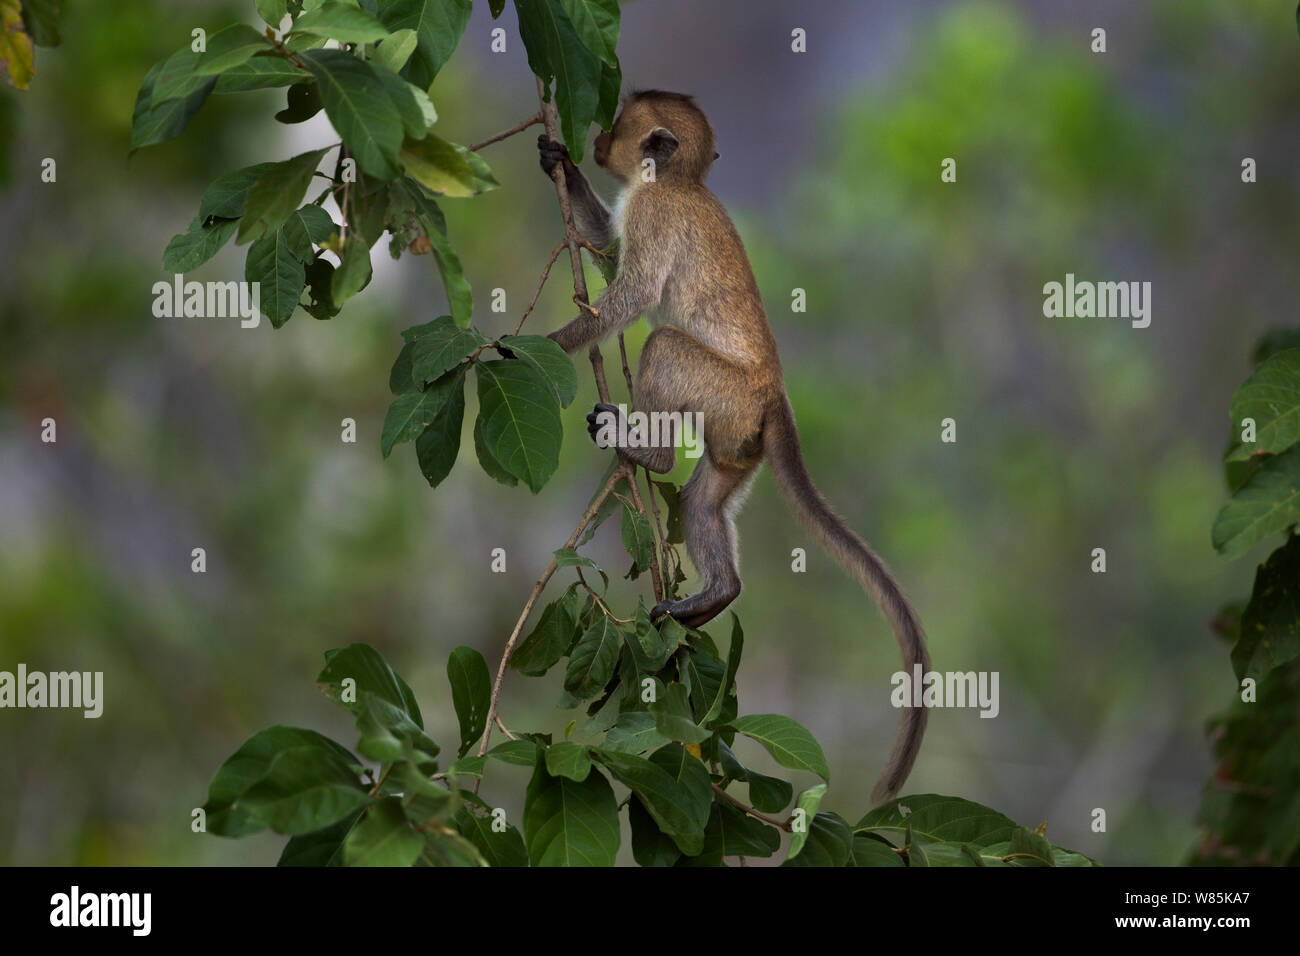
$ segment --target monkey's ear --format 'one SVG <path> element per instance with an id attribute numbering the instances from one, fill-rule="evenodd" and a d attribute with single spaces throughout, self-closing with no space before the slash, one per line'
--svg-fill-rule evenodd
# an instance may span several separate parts
<path id="1" fill-rule="evenodd" d="M 673 156 L 679 145 L 679 141 L 669 130 L 663 127 L 656 127 L 642 139 L 641 145 L 643 156 L 652 158 L 657 166 L 662 166 Z"/>

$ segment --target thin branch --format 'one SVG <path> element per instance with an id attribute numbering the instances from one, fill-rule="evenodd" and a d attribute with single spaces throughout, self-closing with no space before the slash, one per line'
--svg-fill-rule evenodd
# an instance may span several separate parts
<path id="1" fill-rule="evenodd" d="M 505 139 L 518 133 L 531 126 L 543 122 L 542 112 L 539 112 L 507 130 L 468 147 L 470 151 L 475 152 L 487 146 Z"/>
<path id="2" fill-rule="evenodd" d="M 766 815 L 749 806 L 733 796 L 716 783 L 712 783 L 712 788 L 715 793 L 749 815 L 781 830 L 792 832 L 791 819 L 781 820 Z"/>
<path id="3" fill-rule="evenodd" d="M 539 298 L 544 285 L 548 278 L 551 270 L 559 255 L 565 249 L 567 242 L 562 239 L 553 250 L 541 275 L 538 284 L 531 300 L 515 329 L 514 334 L 518 334 L 524 322 L 533 310 Z"/>
<path id="4" fill-rule="evenodd" d="M 558 567 L 557 562 L 553 559 L 535 585 L 514 627 L 505 647 L 494 682 L 484 736 L 478 752 L 479 756 L 485 755 L 489 745 L 493 726 L 497 719 L 498 703 L 506 670 L 523 628 L 538 598 Z M 621 465 L 613 471 L 603 488 L 594 498 L 572 534 L 563 546 L 565 550 L 572 549 L 618 481 L 622 480 L 628 474 Z"/>

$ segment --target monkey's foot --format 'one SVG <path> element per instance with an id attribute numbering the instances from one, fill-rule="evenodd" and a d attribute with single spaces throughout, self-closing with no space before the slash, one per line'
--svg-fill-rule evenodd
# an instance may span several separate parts
<path id="1" fill-rule="evenodd" d="M 667 615 L 688 627 L 699 628 L 710 621 L 728 607 L 740 593 L 739 585 L 732 588 L 714 591 L 706 590 L 679 601 L 662 601 L 655 605 L 650 612 L 651 621 L 655 621 Z"/>
<path id="2" fill-rule="evenodd" d="M 618 447 L 617 437 L 620 430 L 620 411 L 616 406 L 606 403 L 598 403 L 593 407 L 593 412 L 587 415 L 588 429 L 592 441 L 602 448 Z M 603 429 L 609 429 L 613 435 L 613 440 L 607 444 L 601 444 L 598 435 Z"/>

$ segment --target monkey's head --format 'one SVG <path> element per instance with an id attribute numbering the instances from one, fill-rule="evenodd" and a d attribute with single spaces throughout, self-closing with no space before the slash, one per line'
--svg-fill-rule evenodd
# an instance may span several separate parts
<path id="1" fill-rule="evenodd" d="M 714 131 L 704 114 L 689 95 L 653 90 L 634 92 L 626 98 L 611 130 L 599 134 L 594 143 L 594 162 L 625 183 L 640 181 L 646 158 L 654 160 L 655 180 L 679 183 L 702 183 L 717 156 Z"/>

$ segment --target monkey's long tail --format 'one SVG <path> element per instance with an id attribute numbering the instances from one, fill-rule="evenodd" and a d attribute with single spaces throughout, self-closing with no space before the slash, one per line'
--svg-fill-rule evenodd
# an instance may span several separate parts
<path id="1" fill-rule="evenodd" d="M 916 664 L 921 664 L 923 672 L 930 670 L 924 632 L 916 613 L 887 567 L 863 540 L 837 516 L 814 485 L 804 463 L 792 408 L 785 395 L 770 409 L 763 429 L 764 454 L 792 510 L 806 527 L 818 536 L 826 548 L 872 597 L 893 629 L 905 670 L 910 677 Z M 919 706 L 904 709 L 903 717 L 885 770 L 873 790 L 872 799 L 878 804 L 895 796 L 908 776 L 919 751 L 928 718 L 927 708 Z"/>

